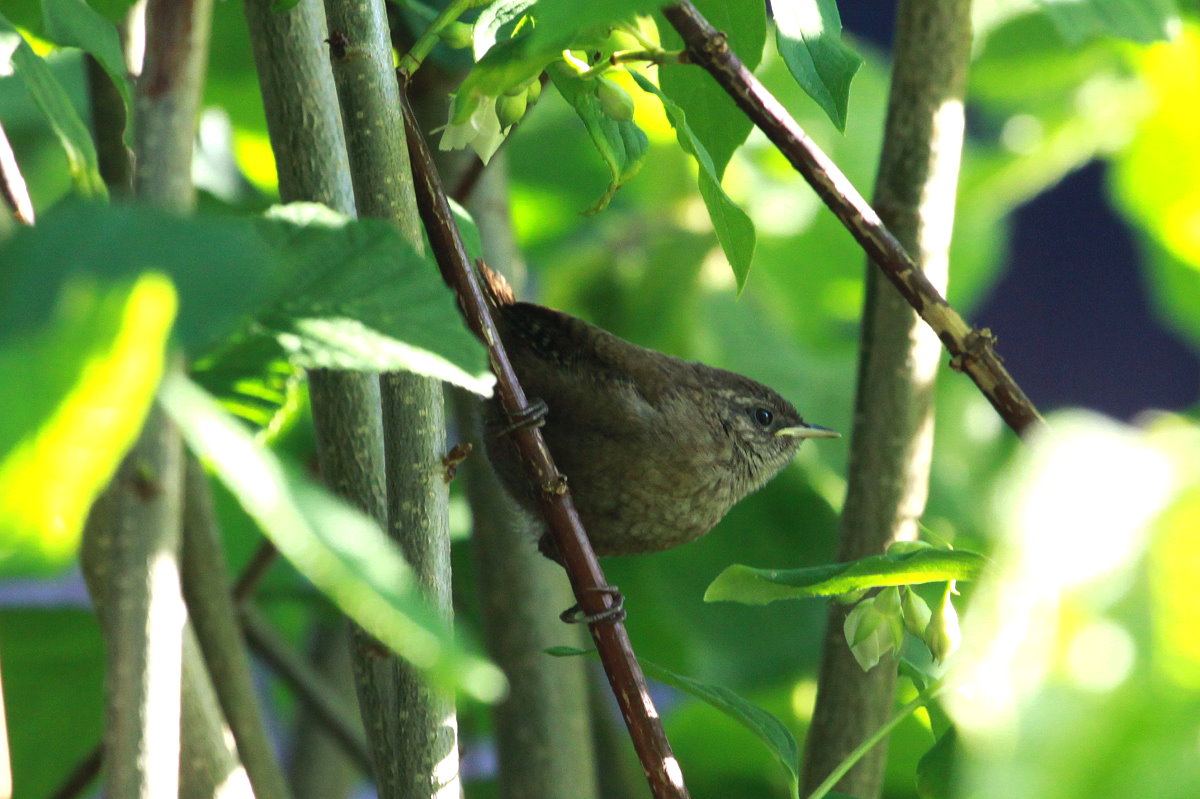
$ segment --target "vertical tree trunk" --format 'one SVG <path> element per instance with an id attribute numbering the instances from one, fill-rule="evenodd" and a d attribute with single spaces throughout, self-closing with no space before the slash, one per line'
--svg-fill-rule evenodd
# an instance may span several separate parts
<path id="1" fill-rule="evenodd" d="M 223 721 L 205 665 L 184 608 L 178 564 L 182 497 L 182 445 L 178 432 L 156 405 L 148 416 L 141 437 L 123 463 L 112 483 L 93 508 L 85 532 L 81 563 L 100 617 L 108 654 L 105 746 L 107 794 L 113 796 L 211 796 L 219 785 L 226 796 L 249 796 L 251 791 L 235 752 L 225 738 Z M 132 182 L 140 201 L 182 213 L 192 210 L 195 196 L 191 181 L 192 152 L 207 52 L 212 0 L 151 0 L 146 6 L 146 58 L 135 101 L 136 165 Z M 123 145 L 100 150 L 108 159 L 125 159 Z M 125 164 L 114 163 L 104 174 L 119 177 Z M 104 105 L 104 95 L 97 94 L 92 102 Z M 131 64 L 141 57 L 130 52 Z"/>
<path id="2" fill-rule="evenodd" d="M 424 235 L 416 205 L 383 0 L 325 0 L 331 63 L 341 111 L 358 214 L 392 221 L 418 251 L 424 248 Z M 447 487 L 442 478 L 441 458 L 445 453 L 443 403 L 439 381 L 406 373 L 385 375 L 379 380 L 384 420 L 388 532 L 400 545 L 431 600 L 447 619 L 451 618 Z M 461 791 L 458 775 L 457 722 L 452 699 L 434 693 L 416 669 L 378 651 L 378 646 L 360 631 L 354 648 L 360 705 L 374 754 L 378 792 L 384 799 L 440 796 L 457 798 Z"/>
<path id="3" fill-rule="evenodd" d="M 893 541 L 915 538 L 926 499 L 933 428 L 932 397 L 941 345 L 877 268 L 868 263 L 848 492 L 842 517 L 838 560 L 849 560 L 880 553 Z M 963 131 L 962 99 L 970 53 L 970 0 L 903 0 L 899 5 L 891 91 L 874 206 L 883 220 L 943 293 Z M 886 720 L 892 710 L 897 661 L 889 656 L 864 675 L 845 644 L 843 626 L 848 609 L 836 604 L 830 610 L 813 721 L 806 744 L 805 792 L 813 790 L 851 750 Z M 837 790 L 865 799 L 880 795 L 887 746 L 879 745 L 838 783 Z"/>
<path id="4" fill-rule="evenodd" d="M 84 540 L 83 567 L 99 615 L 106 644 L 105 719 L 106 795 L 139 798 L 179 795 L 181 663 L 186 615 L 181 594 L 177 561 L 181 519 L 182 443 L 177 430 L 156 405 L 150 412 L 138 441 L 123 461 L 112 483 L 93 508 Z"/>

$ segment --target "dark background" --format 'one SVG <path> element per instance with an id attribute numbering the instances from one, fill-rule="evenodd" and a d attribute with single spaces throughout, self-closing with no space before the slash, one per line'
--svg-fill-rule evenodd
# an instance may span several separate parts
<path id="1" fill-rule="evenodd" d="M 1134 234 L 1109 204 L 1105 163 L 1093 161 L 1018 210 L 1013 219 L 1008 258 L 1001 277 L 969 321 L 996 333 L 1007 366 L 1038 407 L 1046 411 L 1069 405 L 1087 407 L 1126 420 L 1149 408 L 1182 410 L 1195 404 L 1200 393 L 1200 360 L 1178 335 L 1153 315 Z M 885 50 L 891 48 L 894 0 L 868 0 L 838 4 L 846 31 Z"/>

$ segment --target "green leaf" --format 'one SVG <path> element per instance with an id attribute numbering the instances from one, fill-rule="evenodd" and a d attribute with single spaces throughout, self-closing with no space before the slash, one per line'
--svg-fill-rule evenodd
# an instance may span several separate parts
<path id="1" fill-rule="evenodd" d="M 1200 72 L 1194 67 L 1200 57 L 1200 34 L 1190 25 L 1174 42 L 1148 49 L 1136 56 L 1144 88 L 1141 96 L 1151 99 L 1151 110 L 1140 123 L 1130 143 L 1113 157 L 1112 184 L 1115 201 L 1144 233 L 1141 244 L 1157 306 L 1165 318 L 1194 342 L 1200 342 L 1200 228 L 1195 221 L 1200 218 L 1200 160 L 1195 158 L 1195 144 L 1200 132 L 1200 119 L 1193 111 L 1193 101 L 1200 89 Z"/>
<path id="2" fill-rule="evenodd" d="M 286 289 L 256 319 L 260 326 L 278 339 L 295 363 L 308 367 L 372 371 L 406 370 L 444 380 L 487 396 L 493 383 L 484 346 L 465 328 L 452 294 L 429 259 L 416 253 L 395 227 L 383 221 L 367 219 L 352 221 L 316 204 L 295 204 L 274 209 L 258 226 L 262 236 L 288 264 Z"/>
<path id="3" fill-rule="evenodd" d="M 758 738 L 787 771 L 790 796 L 799 797 L 799 749 L 796 741 L 789 730 L 776 717 L 726 687 L 701 682 L 640 658 L 639 662 L 647 675 L 654 679 L 683 691 L 708 704 L 740 724 Z M 594 654 L 594 650 L 583 650 L 565 646 L 556 646 L 545 651 L 557 657 Z"/>
<path id="4" fill-rule="evenodd" d="M 745 140 L 753 126 L 751 122 L 707 72 L 693 65 L 666 63 L 659 68 L 659 84 L 663 92 L 682 109 L 690 121 L 696 136 L 710 154 L 717 177 L 721 177 L 733 153 Z M 766 21 L 765 4 L 759 0 L 698 0 L 694 4 L 711 24 L 725 34 L 731 48 L 750 70 L 754 70 L 760 62 L 766 38 Z M 659 16 L 658 25 L 663 46 L 669 49 L 682 49 L 683 41 L 671 26 Z"/>
<path id="5" fill-rule="evenodd" d="M 76 552 L 87 512 L 137 435 L 156 389 L 177 301 L 169 279 L 150 272 L 131 282 L 109 283 L 79 278 L 62 287 L 56 307 L 41 328 L 4 340 L 0 347 L 0 408 L 0 542 L 0 573 L 57 571 L 67 565 Z"/>
<path id="6" fill-rule="evenodd" d="M 699 166 L 698 179 L 699 188 L 715 230 L 718 239 L 735 274 L 739 292 L 744 288 L 755 249 L 755 228 L 748 215 L 729 198 L 721 188 L 719 174 L 704 146 L 690 128 L 685 112 L 661 91 L 641 75 L 631 73 L 641 88 L 659 97 L 676 134 L 681 147 L 696 159 Z"/>
<path id="7" fill-rule="evenodd" d="M 287 354 L 275 336 L 250 334 L 236 336 L 201 357 L 191 367 L 190 376 L 204 389 L 218 398 L 224 408 L 252 426 L 271 435 L 291 419 L 300 406 L 303 369 L 288 359 Z"/>
<path id="8" fill-rule="evenodd" d="M 501 38 L 501 30 L 510 23 L 515 22 L 525 15 L 529 8 L 534 5 L 535 0 L 497 0 L 481 11 L 473 26 L 472 33 L 472 46 L 475 59 L 480 60 Z"/>
<path id="9" fill-rule="evenodd" d="M 12 65 L 54 131 L 67 156 L 70 171 L 76 187 L 84 196 L 107 197 L 107 190 L 99 173 L 97 155 L 88 129 L 72 105 L 63 87 L 52 74 L 44 60 L 35 54 L 18 30 L 0 12 L 0 51 L 12 50 Z"/>
<path id="10" fill-rule="evenodd" d="M 1067 2 L 1060 0 L 1038 0 L 1065 40 L 1073 46 L 1096 36 L 1111 36 L 1146 43 L 1168 39 L 1181 22 L 1174 0 L 1074 0 Z"/>
<path id="11" fill-rule="evenodd" d="M 929 548 L 899 555 L 875 555 L 851 562 L 789 570 L 758 569 L 739 564 L 728 567 L 709 585 L 704 597 L 706 602 L 733 601 L 753 605 L 767 604 L 778 600 L 837 595 L 875 587 L 975 579 L 987 560 L 981 555 L 966 551 Z"/>
<path id="12" fill-rule="evenodd" d="M 517 3 L 490 22 L 486 21 L 480 40 L 476 42 L 477 63 L 459 87 L 453 123 L 466 121 L 481 97 L 495 97 L 538 76 L 549 64 L 560 59 L 563 50 L 584 47 L 597 43 L 606 36 L 610 27 L 633 18 L 636 14 L 649 14 L 660 5 L 652 0 L 611 0 L 580 3 L 561 0 L 540 0 L 524 9 Z M 535 18 L 535 24 L 523 26 L 516 36 L 492 44 L 480 58 L 479 52 L 506 22 L 523 13 L 528 13 Z"/>
<path id="13" fill-rule="evenodd" d="M 617 121 L 604 112 L 596 92 L 596 79 L 582 80 L 574 69 L 561 62 L 550 66 L 548 72 L 556 87 L 562 95 L 574 108 L 610 173 L 610 181 L 605 191 L 585 213 L 592 214 L 604 209 L 618 189 L 635 176 L 643 164 L 648 145 L 647 137 L 634 121 Z"/>
<path id="14" fill-rule="evenodd" d="M 374 521 L 307 478 L 299 468 L 283 462 L 247 429 L 221 409 L 215 400 L 187 379 L 177 375 L 167 375 L 160 394 L 163 405 L 180 428 L 191 449 L 203 458 L 285 557 L 356 622 L 390 648 L 428 674 L 433 683 L 444 689 L 460 688 L 480 700 L 493 701 L 504 691 L 504 679 L 499 670 L 455 641 L 450 628 L 425 601 L 410 567 Z"/>
<path id="15" fill-rule="evenodd" d="M 482 240 L 476 224 L 468 212 L 457 202 L 451 198 L 447 198 L 456 224 L 462 237 L 467 254 L 472 261 L 483 256 Z"/>
<path id="16" fill-rule="evenodd" d="M 193 352 L 234 331 L 267 294 L 270 279 L 280 279 L 283 267 L 276 255 L 255 232 L 251 221 L 231 218 L 184 218 L 144 207 L 124 205 L 110 206 L 75 201 L 62 203 L 41 216 L 36 226 L 22 229 L 0 248 L 0 334 L 35 328 L 51 313 L 62 286 L 77 277 L 130 279 L 149 270 L 169 274 L 179 295 L 180 305 L 174 336 Z"/>
<path id="17" fill-rule="evenodd" d="M 260 222 L 230 218 L 182 218 L 137 206 L 111 207 L 68 201 L 44 215 L 37 226 L 20 230 L 0 251 L 0 334 L 36 327 L 53 306 L 59 287 L 74 275 L 127 278 L 150 269 L 170 274 L 181 297 L 175 337 L 193 352 L 200 352 L 242 327 L 246 336 L 273 336 L 296 365 L 377 371 L 405 369 L 436 377 L 487 395 L 493 381 L 482 345 L 466 330 L 451 295 L 431 261 L 416 254 L 394 227 L 377 220 L 352 221 L 318 205 L 289 206 Z"/>
<path id="18" fill-rule="evenodd" d="M 772 6 L 776 27 L 776 40 L 778 49 L 792 75 L 800 86 L 826 113 L 839 131 L 844 133 L 850 84 L 862 63 L 862 58 L 841 41 L 841 22 L 835 0 L 773 0 Z"/>
<path id="19" fill-rule="evenodd" d="M 133 108 L 132 97 L 120 41 L 115 26 L 82 0 L 42 0 L 43 23 L 46 36 L 56 44 L 66 47 L 77 47 L 92 55 L 105 70 L 121 95 L 125 107 L 126 123 L 123 139 L 127 147 L 133 147 L 132 125 L 128 122 L 133 119 Z"/>
<path id="20" fill-rule="evenodd" d="M 20 796 L 51 797 L 63 784 L 66 764 L 81 762 L 100 740 L 104 730 L 103 682 L 106 653 L 95 613 L 89 608 L 21 608 L 8 606 L 0 614 L 0 637 L 5 701 L 12 768 Z"/>
<path id="21" fill-rule="evenodd" d="M 954 754 L 957 738 L 956 728 L 951 726 L 921 758 L 917 766 L 916 777 L 917 795 L 922 799 L 949 799 L 953 796 Z"/>

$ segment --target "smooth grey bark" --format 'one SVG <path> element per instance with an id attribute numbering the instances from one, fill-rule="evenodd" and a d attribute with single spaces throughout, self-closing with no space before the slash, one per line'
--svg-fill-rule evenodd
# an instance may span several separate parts
<path id="1" fill-rule="evenodd" d="M 104 747 L 106 752 L 105 793 L 110 796 L 137 797 L 177 796 L 179 792 L 180 714 L 183 637 L 186 615 L 181 594 L 177 559 L 182 509 L 182 440 L 157 403 L 150 411 L 139 439 L 121 464 L 109 487 L 94 505 L 85 532 L 81 557 L 85 576 L 99 616 L 106 646 Z"/>
<path id="2" fill-rule="evenodd" d="M 272 0 L 246 0 L 245 6 L 273 150 L 276 156 L 281 198 L 285 201 L 318 201 L 348 215 L 355 215 L 355 200 L 336 88 L 327 50 L 324 6 L 317 0 L 303 0 L 288 12 L 275 13 Z M 378 377 L 372 374 L 312 369 L 308 376 L 319 462 L 323 480 L 339 495 L 386 527 L 382 418 Z M 341 747 L 328 746 L 329 738 L 306 724 L 297 741 L 297 760 L 293 767 L 293 786 L 310 795 L 322 795 L 304 774 L 313 771 L 334 782 L 325 788 L 334 790 L 352 778 L 351 761 L 340 753 L 347 744 L 354 748 L 356 735 L 348 733 Z M 379 681 L 387 682 L 394 667 L 394 658 L 378 658 L 373 640 L 357 628 L 353 634 L 361 665 L 358 673 L 382 671 Z M 359 690 L 367 707 L 380 706 L 374 720 L 381 724 L 395 705 L 381 705 L 384 696 L 370 687 Z M 372 736 L 377 774 L 393 756 L 386 738 L 381 731 Z M 316 754 L 327 756 L 325 769 L 316 767 Z M 307 714 L 310 720 L 323 716 L 315 709 Z M 347 730 L 345 722 L 334 729 Z"/>
<path id="3" fill-rule="evenodd" d="M 333 78 L 323 40 L 326 36 L 324 10 L 319 0 L 303 0 L 284 12 L 273 11 L 274 0 L 243 0 L 272 148 L 276 158 L 280 197 L 285 202 L 319 202 L 347 215 L 354 215 L 354 199 Z"/>
<path id="4" fill-rule="evenodd" d="M 288 799 L 290 795 L 266 731 L 236 611 L 230 592 L 231 581 L 214 515 L 208 477 L 195 457 L 187 457 L 184 479 L 185 495 L 183 521 L 183 589 L 192 625 L 221 709 L 231 731 L 256 799 Z"/>
<path id="5" fill-rule="evenodd" d="M 252 795 L 247 780 L 224 736 L 224 724 L 181 597 L 178 559 L 182 486 L 182 441 L 157 404 L 148 416 L 138 443 L 124 460 L 110 486 L 94 506 L 85 531 L 81 561 L 104 632 L 109 661 L 106 677 L 106 794 L 113 796 L 211 796 L 219 785 L 228 797 Z M 175 2 L 152 0 L 146 5 L 146 66 L 138 85 L 135 107 L 137 166 L 132 181 L 141 202 L 186 213 L 194 206 L 191 165 L 197 110 L 203 81 L 211 1 Z"/>
<path id="6" fill-rule="evenodd" d="M 147 47 L 135 98 L 135 140 L 134 191 L 139 201 L 169 210 L 188 212 L 193 208 L 195 195 L 191 174 L 194 141 L 207 59 L 213 0 L 148 0 L 145 13 Z"/>
<path id="7" fill-rule="evenodd" d="M 851 442 L 848 492 L 841 520 L 838 560 L 846 561 L 880 553 L 893 541 L 916 538 L 927 495 L 933 431 L 933 393 L 941 344 L 878 269 L 868 263 L 854 427 Z M 963 130 L 962 99 L 970 56 L 970 0 L 904 0 L 899 4 L 891 90 L 874 205 L 882 220 L 944 294 Z M 897 660 L 887 656 L 867 674 L 857 665 L 843 638 L 843 625 L 849 608 L 835 604 L 830 610 L 813 720 L 807 737 L 803 789 L 811 792 L 853 748 L 881 725 L 892 712 Z M 879 796 L 887 754 L 885 742 L 873 750 L 835 786 L 839 791 L 865 799 Z"/>
<path id="8" fill-rule="evenodd" d="M 415 200 L 384 0 L 325 0 L 331 63 L 341 111 L 358 215 L 386 219 L 396 225 L 415 249 L 423 250 L 424 236 Z M 445 453 L 444 412 L 439 382 L 407 373 L 382 375 L 380 385 L 384 421 L 388 533 L 401 547 L 433 605 L 451 619 L 447 493 L 441 460 Z M 459 797 L 457 722 L 452 699 L 432 692 L 419 671 L 384 652 L 363 631 L 357 631 L 354 652 L 360 707 L 374 754 L 377 789 L 383 798 Z"/>

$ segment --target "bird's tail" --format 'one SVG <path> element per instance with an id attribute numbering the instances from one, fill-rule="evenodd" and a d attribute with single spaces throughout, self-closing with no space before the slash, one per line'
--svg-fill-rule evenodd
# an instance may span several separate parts
<path id="1" fill-rule="evenodd" d="M 482 279 L 482 289 L 488 301 L 492 306 L 497 308 L 515 304 L 516 300 L 512 287 L 502 274 L 493 270 L 486 265 L 482 259 L 477 259 L 476 263 L 479 275 Z"/>

